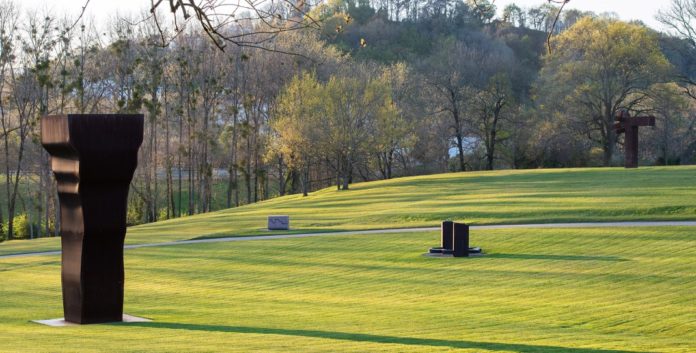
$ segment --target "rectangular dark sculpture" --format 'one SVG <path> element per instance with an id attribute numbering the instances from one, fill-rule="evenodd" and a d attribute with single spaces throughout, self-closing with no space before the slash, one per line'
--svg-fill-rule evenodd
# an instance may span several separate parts
<path id="1" fill-rule="evenodd" d="M 467 224 L 459 223 L 454 223 L 453 234 L 453 257 L 469 257 L 469 227 Z"/>
<path id="2" fill-rule="evenodd" d="M 51 166 L 56 179 L 60 204 L 62 259 L 62 285 L 65 321 L 83 324 L 122 321 L 124 282 L 123 249 L 126 230 L 127 197 L 130 183 L 137 165 L 137 154 L 143 139 L 143 114 L 100 115 L 96 114 L 72 115 L 46 116 L 41 119 L 41 138 L 43 146 L 51 156 Z"/>
<path id="3" fill-rule="evenodd" d="M 453 221 L 443 221 L 441 225 L 441 249 L 452 249 L 453 235 Z"/>
<path id="4" fill-rule="evenodd" d="M 624 144 L 625 156 L 625 168 L 638 168 L 638 145 L 639 141 L 638 128 L 641 126 L 655 126 L 655 117 L 651 116 L 630 117 L 627 111 L 620 111 L 616 116 L 614 127 L 617 134 L 625 133 L 625 140 Z"/>
<path id="5" fill-rule="evenodd" d="M 443 221 L 441 224 L 441 247 L 431 247 L 426 255 L 440 257 L 468 257 L 471 255 L 482 255 L 483 253 L 480 247 L 469 247 L 469 225 L 462 223 L 457 223 L 450 221 Z"/>

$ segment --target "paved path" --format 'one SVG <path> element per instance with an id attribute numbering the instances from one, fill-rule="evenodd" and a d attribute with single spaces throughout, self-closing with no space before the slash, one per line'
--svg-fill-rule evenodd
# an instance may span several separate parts
<path id="1" fill-rule="evenodd" d="M 169 242 L 126 245 L 124 249 L 130 249 L 191 244 L 245 241 L 256 240 L 264 240 L 328 236 L 375 234 L 404 233 L 431 231 L 439 231 L 440 227 L 421 227 L 419 228 L 408 228 L 354 231 L 328 232 L 274 235 L 258 236 L 245 236 L 218 238 L 188 240 Z M 470 230 L 507 229 L 530 228 L 597 228 L 648 227 L 681 226 L 692 226 L 696 227 L 696 221 L 660 221 L 656 222 L 602 222 L 580 223 L 560 223 L 538 224 L 496 225 L 470 226 Z M 43 252 L 16 254 L 0 256 L 0 260 L 4 259 L 34 256 L 59 255 L 61 251 L 49 251 Z"/>

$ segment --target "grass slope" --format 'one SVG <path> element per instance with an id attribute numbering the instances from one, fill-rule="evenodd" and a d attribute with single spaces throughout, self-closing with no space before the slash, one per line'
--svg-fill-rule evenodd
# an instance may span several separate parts
<path id="1" fill-rule="evenodd" d="M 696 245 L 693 228 L 663 228 L 599 229 L 528 229 L 483 231 L 472 234 L 472 242 L 485 248 L 489 254 L 483 258 L 441 259 L 420 256 L 428 246 L 437 244 L 436 232 L 269 240 L 138 249 L 126 251 L 126 312 L 155 319 L 152 323 L 99 325 L 59 328 L 41 326 L 27 321 L 62 316 L 58 255 L 0 260 L 0 352 L 9 352 L 349 352 L 523 352 L 552 353 L 696 352 Z"/>
<path id="2" fill-rule="evenodd" d="M 299 232 L 434 226 L 444 219 L 464 220 L 474 224 L 546 223 L 555 222 L 654 220 L 696 220 L 696 166 L 683 167 L 653 167 L 630 170 L 619 168 L 558 169 L 454 173 L 402 178 L 390 180 L 355 184 L 347 191 L 338 191 L 332 188 L 318 191 L 307 197 L 296 195 L 286 196 L 251 205 L 130 228 L 126 240 L 130 244 L 169 241 L 193 238 L 272 234 L 262 230 L 269 214 L 286 214 L 291 216 L 291 226 Z M 0 244 L 0 254 L 53 250 L 59 249 L 58 239 L 41 239 L 33 241 L 16 241 Z"/>

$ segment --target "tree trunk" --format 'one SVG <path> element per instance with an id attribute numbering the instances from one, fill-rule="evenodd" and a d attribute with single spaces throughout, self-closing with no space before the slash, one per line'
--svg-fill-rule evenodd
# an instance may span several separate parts
<path id="1" fill-rule="evenodd" d="M 173 168 L 172 158 L 170 152 L 170 133 L 169 120 L 167 96 L 167 84 L 165 80 L 163 84 L 164 114 L 163 120 L 165 131 L 165 157 L 166 179 L 166 191 L 167 207 L 166 218 L 168 219 L 172 218 L 174 211 L 174 200 L 173 185 L 172 166 Z"/>
<path id="2" fill-rule="evenodd" d="M 610 103 L 605 103 L 604 114 L 604 118 L 603 125 L 601 126 L 603 134 L 603 163 L 605 167 L 611 166 L 614 150 L 617 140 L 617 136 L 613 128 L 614 118 L 615 120 L 615 114 Z"/>
<path id="3" fill-rule="evenodd" d="M 489 145 L 487 149 L 487 170 L 493 170 L 494 166 L 495 153 L 497 134 L 497 127 L 499 120 L 500 111 L 501 108 L 496 107 L 493 115 L 493 119 L 492 126 L 490 132 L 490 136 Z"/>
<path id="4" fill-rule="evenodd" d="M 251 147 L 251 141 L 249 136 L 247 136 L 246 152 L 245 171 L 244 176 L 246 185 L 246 192 L 247 204 L 251 204 L 252 200 L 252 196 L 251 173 L 251 160 L 252 156 Z"/>
<path id="5" fill-rule="evenodd" d="M 303 170 L 301 179 L 302 187 L 302 191 L 304 197 L 308 196 L 309 182 L 309 168 L 307 165 Z"/>
<path id="6" fill-rule="evenodd" d="M 463 139 L 461 135 L 462 134 L 457 133 L 456 139 L 457 141 L 458 156 L 459 162 L 459 170 L 463 172 L 465 169 L 464 153 L 463 148 Z"/>
<path id="7" fill-rule="evenodd" d="M 352 163 L 350 162 L 350 158 L 346 158 L 346 162 L 344 168 L 343 167 L 342 186 L 342 190 L 348 190 L 350 182 L 352 169 Z"/>
<path id="8" fill-rule="evenodd" d="M 610 128 L 605 129 L 605 135 L 603 143 L 603 166 L 607 167 L 611 166 L 614 151 L 617 140 L 617 136 L 615 132 Z"/>
<path id="9" fill-rule="evenodd" d="M 232 143 L 230 147 L 230 156 L 228 170 L 229 174 L 228 178 L 227 195 L 227 207 L 230 208 L 232 207 L 232 189 L 238 189 L 237 180 L 236 174 L 237 174 L 236 162 L 237 154 L 237 138 L 238 134 L 237 129 L 238 113 L 236 103 L 235 105 L 235 109 L 233 113 L 232 138 Z"/>
<path id="10" fill-rule="evenodd" d="M 284 175 L 283 164 L 283 159 L 281 155 L 278 159 L 278 174 L 279 196 L 285 196 L 286 180 Z"/>
<path id="11" fill-rule="evenodd" d="M 388 152 L 387 156 L 386 167 L 387 175 L 387 179 L 391 179 L 392 177 L 392 171 L 394 159 L 394 150 L 392 149 Z"/>
<path id="12" fill-rule="evenodd" d="M 178 208 L 176 216 L 181 218 L 182 212 L 182 196 L 183 192 L 182 187 L 182 154 L 184 153 L 183 146 L 183 115 L 180 115 L 179 120 L 179 140 L 177 158 L 178 180 L 178 199 L 177 208 Z"/>
<path id="13" fill-rule="evenodd" d="M 195 190 L 194 189 L 195 185 L 194 174 L 194 157 L 193 144 L 194 142 L 193 137 L 193 133 L 191 125 L 193 120 L 189 120 L 189 129 L 188 133 L 189 137 L 188 146 L 188 203 L 187 215 L 194 215 Z M 190 114 L 188 119 L 191 119 Z"/>

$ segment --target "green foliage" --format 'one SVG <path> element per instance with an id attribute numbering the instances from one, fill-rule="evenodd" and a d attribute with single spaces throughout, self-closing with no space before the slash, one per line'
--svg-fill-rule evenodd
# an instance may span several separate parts
<path id="1" fill-rule="evenodd" d="M 349 176 L 347 175 L 356 161 L 366 159 L 388 143 L 390 148 L 401 141 L 396 141 L 395 132 L 406 135 L 400 128 L 391 132 L 391 127 L 399 124 L 400 113 L 394 104 L 388 75 L 370 76 L 372 72 L 361 66 L 356 66 L 354 72 L 354 77 L 340 76 L 331 76 L 326 83 L 318 82 L 315 75 L 306 73 L 295 77 L 284 90 L 277 101 L 274 117 L 271 124 L 275 134 L 270 142 L 271 146 L 267 159 L 282 156 L 289 167 L 298 170 L 303 170 L 314 161 L 323 159 L 335 161 L 343 182 L 343 188 L 347 188 Z M 403 82 L 405 66 L 400 74 Z"/>
<path id="2" fill-rule="evenodd" d="M 582 122 L 581 133 L 589 135 L 593 140 L 597 141 L 604 151 L 604 165 L 610 165 L 617 139 L 613 129 L 614 117 L 619 110 L 636 108 L 646 97 L 647 91 L 652 84 L 663 80 L 670 66 L 658 45 L 656 36 L 643 26 L 613 20 L 585 17 L 568 30 L 553 38 L 551 54 L 547 55 L 537 86 L 542 96 L 541 103 Z"/>
<path id="3" fill-rule="evenodd" d="M 467 0 L 467 3 L 477 18 L 481 23 L 488 23 L 495 17 L 496 11 L 496 7 L 494 1 L 486 0 Z"/>
<path id="4" fill-rule="evenodd" d="M 158 220 L 164 220 L 168 219 L 167 216 L 167 208 L 165 207 L 159 209 L 157 217 Z M 172 216 L 170 213 L 170 217 Z"/>
<path id="5" fill-rule="evenodd" d="M 38 237 L 41 230 L 38 225 L 29 222 L 27 214 L 24 213 L 16 215 L 13 219 L 13 239 L 30 239 L 32 233 L 34 237 Z M 9 222 L 7 221 L 2 225 L 3 233 L 7 232 L 9 228 Z M 6 234 L 0 234 L 0 239 L 6 240 Z"/>
<path id="6" fill-rule="evenodd" d="M 146 205 L 145 204 L 141 197 L 134 196 L 129 199 L 126 218 L 126 225 L 131 226 L 142 224 L 145 222 Z"/>

